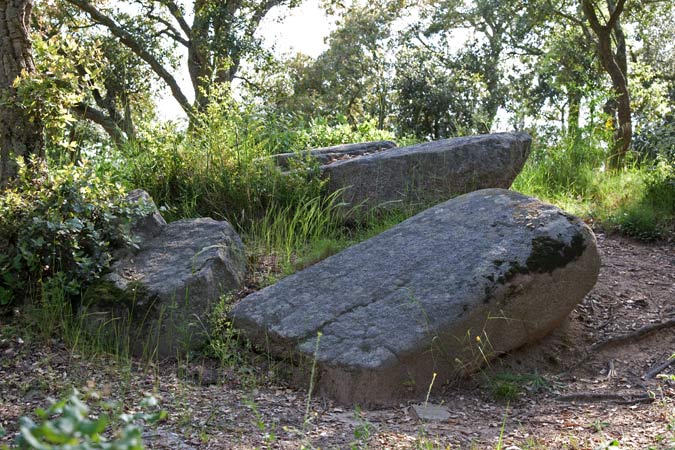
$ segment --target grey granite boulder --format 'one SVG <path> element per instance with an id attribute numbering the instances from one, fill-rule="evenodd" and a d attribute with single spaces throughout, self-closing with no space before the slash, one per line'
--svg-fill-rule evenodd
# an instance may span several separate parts
<path id="1" fill-rule="evenodd" d="M 311 266 L 243 299 L 231 310 L 234 323 L 254 344 L 282 358 L 288 357 L 306 367 L 316 358 L 318 391 L 343 403 L 356 403 L 366 406 L 387 405 L 409 396 L 423 397 L 437 372 L 434 388 L 459 375 L 476 369 L 489 358 L 537 340 L 560 324 L 597 281 L 599 258 L 593 233 L 582 221 L 531 197 L 498 188 L 469 193 L 433 207 L 372 238 Z"/>
<path id="2" fill-rule="evenodd" d="M 308 155 L 316 160 L 322 165 L 345 158 L 370 154 L 396 147 L 396 143 L 392 141 L 373 141 L 361 143 L 347 144 L 318 148 L 302 152 L 283 153 L 272 156 L 275 164 L 284 169 L 289 169 L 291 160 L 297 158 L 302 159 Z"/>
<path id="3" fill-rule="evenodd" d="M 334 162 L 321 167 L 322 176 L 328 179 L 327 188 L 330 193 L 343 189 L 341 199 L 350 207 L 359 207 L 352 213 L 357 216 L 378 208 L 427 207 L 464 193 L 486 188 L 508 188 L 522 169 L 530 153 L 531 137 L 525 133 L 499 133 L 495 134 L 456 138 L 397 148 Z"/>
<path id="4" fill-rule="evenodd" d="M 130 231 L 140 247 L 147 241 L 159 235 L 167 224 L 165 220 L 160 213 L 154 201 L 146 191 L 139 189 L 135 189 L 127 194 L 126 199 L 129 203 L 141 205 L 146 211 L 142 216 L 137 218 L 131 225 Z"/>
<path id="5" fill-rule="evenodd" d="M 209 314 L 221 295 L 240 288 L 244 280 L 246 265 L 244 248 L 241 240 L 229 223 L 206 218 L 175 221 L 165 226 L 157 236 L 145 242 L 138 253 L 126 256 L 112 265 L 112 272 L 105 277 L 105 283 L 99 285 L 91 297 L 87 322 L 102 327 L 102 332 L 109 333 L 112 325 L 116 326 L 116 333 L 129 336 L 130 351 L 135 354 L 156 354 L 161 357 L 175 356 L 197 348 L 205 343 L 208 334 Z"/>

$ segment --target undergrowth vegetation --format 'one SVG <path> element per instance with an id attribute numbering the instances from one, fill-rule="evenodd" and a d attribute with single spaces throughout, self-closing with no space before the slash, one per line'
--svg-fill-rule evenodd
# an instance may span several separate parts
<path id="1" fill-rule="evenodd" d="M 531 155 L 523 170 L 513 183 L 512 189 L 549 201 L 574 214 L 579 215 L 598 228 L 611 232 L 616 231 L 644 240 L 668 239 L 675 230 L 675 160 L 672 153 L 662 152 L 653 155 L 634 153 L 629 155 L 630 159 L 624 168 L 613 170 L 606 169 L 607 143 L 602 137 L 589 133 L 583 136 L 563 137 L 549 145 L 535 136 Z"/>
<path id="2" fill-rule="evenodd" d="M 187 217 L 208 216 L 218 219 L 226 219 L 243 229 L 259 227 L 258 221 L 269 221 L 270 209 L 286 215 L 297 206 L 303 209 L 306 201 L 317 201 L 322 192 L 323 183 L 318 176 L 318 167 L 315 162 L 307 158 L 294 159 L 289 173 L 281 173 L 268 157 L 274 154 L 337 144 L 395 138 L 390 132 L 378 130 L 373 122 L 366 122 L 353 129 L 347 124 L 330 125 L 321 120 L 312 121 L 304 128 L 272 118 L 251 107 L 236 102 L 223 92 L 203 113 L 197 113 L 188 130 L 180 131 L 175 124 L 164 124 L 148 127 L 139 139 L 103 155 L 98 161 L 99 167 L 127 186 L 146 189 L 157 203 L 164 206 L 167 220 Z"/>
<path id="3" fill-rule="evenodd" d="M 113 420 L 108 413 L 115 405 L 102 403 L 100 410 L 93 416 L 91 409 L 80 397 L 78 392 L 74 391 L 71 395 L 59 401 L 55 401 L 46 409 L 39 408 L 35 412 L 39 422 L 25 416 L 20 419 L 20 431 L 12 448 L 18 450 L 68 450 L 72 449 L 87 450 L 140 450 L 144 448 L 142 438 L 143 424 L 154 424 L 167 418 L 167 412 L 159 409 L 157 399 L 149 395 L 140 404 L 141 411 L 133 414 L 122 413 Z M 10 450 L 5 446 L 1 446 L 0 450 Z"/>
<path id="4" fill-rule="evenodd" d="M 129 232 L 130 220 L 142 213 L 143 207 L 125 202 L 123 188 L 106 177 L 97 175 L 87 162 L 77 166 L 71 164 L 60 168 L 47 169 L 46 164 L 39 162 L 21 163 L 18 176 L 0 197 L 0 267 L 2 274 L 0 281 L 0 306 L 8 304 L 23 297 L 50 290 L 54 287 L 68 295 L 76 295 L 97 279 L 108 269 L 111 263 L 113 249 L 133 244 Z"/>

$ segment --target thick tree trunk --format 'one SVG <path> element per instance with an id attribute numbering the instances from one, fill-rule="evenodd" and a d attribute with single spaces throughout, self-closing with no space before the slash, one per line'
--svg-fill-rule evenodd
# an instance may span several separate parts
<path id="1" fill-rule="evenodd" d="M 35 112 L 28 112 L 20 107 L 17 103 L 16 92 L 13 83 L 23 70 L 30 72 L 35 70 L 31 52 L 31 46 L 29 38 L 29 26 L 32 7 L 32 0 L 0 0 L 0 186 L 4 186 L 8 180 L 16 175 L 17 167 L 13 158 L 35 156 L 44 157 L 44 139 L 42 122 Z"/>

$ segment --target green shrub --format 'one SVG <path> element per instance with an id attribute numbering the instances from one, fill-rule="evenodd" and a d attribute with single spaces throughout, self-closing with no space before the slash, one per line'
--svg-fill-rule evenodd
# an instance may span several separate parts
<path id="1" fill-rule="evenodd" d="M 601 145 L 591 139 L 585 140 L 574 137 L 565 137 L 552 144 L 543 143 L 534 138 L 533 147 L 529 159 L 520 175 L 514 180 L 513 189 L 546 198 L 554 197 L 562 195 L 574 197 L 588 195 L 592 188 L 597 172 L 602 168 L 605 152 Z"/>
<path id="2" fill-rule="evenodd" d="M 80 400 L 76 390 L 70 397 L 55 403 L 46 410 L 39 409 L 34 413 L 41 422 L 37 423 L 28 417 L 21 417 L 19 421 L 19 432 L 14 449 L 19 450 L 77 450 L 139 450 L 143 449 L 141 421 L 153 424 L 165 418 L 168 413 L 157 409 L 158 401 L 153 397 L 146 397 L 141 403 L 142 412 L 133 414 L 123 414 L 118 417 L 122 425 L 111 440 L 104 435 L 111 422 L 108 416 L 103 414 L 91 419 L 88 406 Z"/>
<path id="3" fill-rule="evenodd" d="M 0 305 L 21 300 L 22 296 L 32 291 L 39 292 L 43 283 L 48 284 L 50 279 L 58 275 L 58 284 L 70 294 L 76 294 L 100 276 L 110 265 L 112 259 L 111 250 L 117 246 L 131 245 L 128 227 L 131 218 L 142 213 L 141 206 L 130 205 L 124 200 L 122 188 L 102 176 L 96 175 L 90 165 L 85 164 L 48 170 L 44 164 L 36 162 L 30 164 L 21 163 L 18 177 L 0 198 L 0 268 L 3 274 L 0 280 Z"/>
<path id="4" fill-rule="evenodd" d="M 645 240 L 654 240 L 670 236 L 675 228 L 675 164 L 666 157 L 660 156 L 655 160 L 640 161 L 631 156 L 626 167 L 620 170 L 604 170 L 604 146 L 591 136 L 584 140 L 566 138 L 552 145 L 536 144 L 523 170 L 513 183 L 513 189 L 548 201 L 574 214 L 584 217 L 596 225 L 611 231 L 615 230 Z"/>
<path id="5" fill-rule="evenodd" d="M 225 93 L 218 100 L 211 102 L 207 110 L 195 117 L 189 130 L 181 131 L 174 126 L 166 125 L 146 130 L 139 140 L 120 149 L 108 159 L 99 161 L 100 166 L 112 170 L 117 179 L 129 187 L 146 189 L 157 203 L 167 208 L 165 216 L 169 220 L 187 217 L 208 216 L 218 219 L 226 219 L 243 229 L 262 216 L 271 205 L 297 205 L 305 197 L 318 195 L 323 184 L 318 178 L 312 164 L 300 162 L 302 167 L 289 175 L 282 174 L 268 158 L 274 145 L 265 131 L 265 124 L 254 108 L 236 103 Z"/>
<path id="6" fill-rule="evenodd" d="M 665 161 L 671 164 L 675 164 L 675 117 L 671 116 L 660 123 L 654 124 L 650 124 L 644 127 L 636 135 L 632 144 L 633 148 L 640 156 L 640 157 L 649 161 L 653 161 L 660 158 Z"/>
<path id="7" fill-rule="evenodd" d="M 658 162 L 653 167 L 642 167 L 634 170 L 640 174 L 642 184 L 639 189 L 633 189 L 634 194 L 629 200 L 617 207 L 615 211 L 609 214 L 607 219 L 608 225 L 612 226 L 625 234 L 644 240 L 654 240 L 670 236 L 675 230 L 675 167 L 660 157 Z"/>
<path id="8" fill-rule="evenodd" d="M 341 123 L 332 126 L 325 118 L 318 118 L 311 121 L 308 126 L 299 128 L 296 133 L 296 138 L 292 145 L 286 152 L 299 151 L 313 148 L 324 147 L 342 144 L 354 143 L 383 140 L 395 140 L 394 134 L 388 131 L 377 129 L 375 118 L 360 123 L 354 128 L 345 120 Z"/>

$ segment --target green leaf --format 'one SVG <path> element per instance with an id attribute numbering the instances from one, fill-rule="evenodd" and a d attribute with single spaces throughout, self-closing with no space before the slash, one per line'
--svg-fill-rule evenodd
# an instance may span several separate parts
<path id="1" fill-rule="evenodd" d="M 86 436 L 94 437 L 105 430 L 109 421 L 108 416 L 103 415 L 97 419 L 93 421 L 84 421 L 79 423 L 76 430 Z"/>

